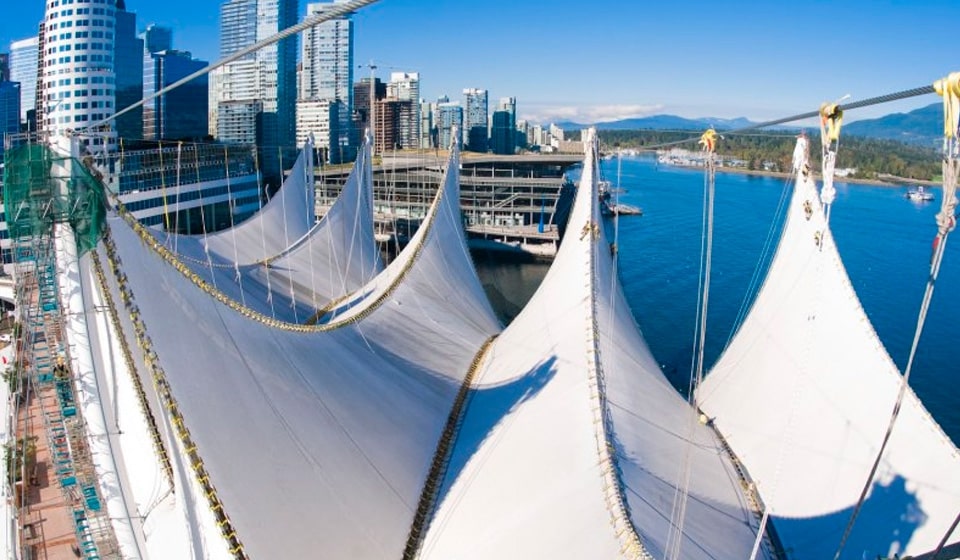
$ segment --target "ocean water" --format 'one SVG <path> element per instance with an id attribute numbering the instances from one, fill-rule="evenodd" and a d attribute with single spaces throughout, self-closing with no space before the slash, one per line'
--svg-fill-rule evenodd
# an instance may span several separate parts
<path id="1" fill-rule="evenodd" d="M 644 216 L 625 216 L 619 220 L 620 275 L 627 299 L 656 359 L 673 385 L 683 392 L 689 375 L 697 301 L 704 177 L 703 171 L 660 165 L 651 156 L 623 157 L 620 174 L 621 202 L 642 207 Z M 907 359 L 927 278 L 940 195 L 931 203 L 913 203 L 904 198 L 905 188 L 837 183 L 838 196 L 832 207 L 831 226 L 850 279 L 882 342 L 902 371 Z M 778 239 L 783 216 L 777 212 L 782 197 L 789 197 L 786 179 L 717 172 L 713 268 L 706 345 L 707 368 L 718 358 L 760 285 Z M 960 327 L 960 238 L 950 240 L 915 362 L 910 385 L 954 442 L 960 444 Z M 546 272 L 547 265 L 480 263 L 477 268 L 495 306 L 507 319 L 517 314 Z M 609 159 L 602 164 L 603 176 L 617 186 L 617 161 Z"/>

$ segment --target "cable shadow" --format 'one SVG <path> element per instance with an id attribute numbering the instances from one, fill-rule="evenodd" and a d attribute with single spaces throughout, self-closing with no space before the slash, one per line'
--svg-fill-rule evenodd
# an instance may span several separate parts
<path id="1" fill-rule="evenodd" d="M 845 559 L 860 559 L 893 558 L 895 554 L 902 556 L 910 542 L 916 529 L 926 523 L 927 517 L 915 495 L 906 488 L 906 479 L 898 475 L 886 484 L 874 482 L 867 499 L 863 505 L 841 555 Z M 809 518 L 771 517 L 790 558 L 833 558 L 854 507 L 852 506 L 830 514 Z"/>
<path id="2" fill-rule="evenodd" d="M 497 425 L 507 416 L 525 402 L 536 396 L 556 374 L 556 356 L 551 356 L 512 381 L 495 386 L 471 390 L 468 396 L 462 423 L 445 474 L 443 483 L 437 498 L 437 504 L 442 503 L 451 488 L 461 475 L 467 463 L 474 456 Z"/>

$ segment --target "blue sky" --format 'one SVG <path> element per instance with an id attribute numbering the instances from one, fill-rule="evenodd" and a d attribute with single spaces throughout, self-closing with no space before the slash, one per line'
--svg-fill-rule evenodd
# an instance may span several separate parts
<path id="1" fill-rule="evenodd" d="M 421 72 L 421 95 L 429 99 L 444 94 L 458 100 L 464 87 L 488 88 L 492 106 L 500 96 L 517 96 L 520 116 L 542 121 L 567 119 L 588 122 L 663 113 L 694 117 L 747 117 L 758 121 L 816 109 L 821 102 L 849 94 L 856 100 L 923 85 L 960 68 L 957 46 L 960 13 L 959 0 L 849 0 L 845 2 L 804 0 L 675 1 L 573 0 L 384 0 L 356 14 L 355 57 L 358 64 L 374 60 L 381 68 L 378 75 L 385 78 L 391 69 Z M 127 8 L 137 13 L 140 27 L 153 22 L 175 27 L 175 46 L 208 60 L 217 58 L 219 1 L 213 0 L 127 0 Z M 9 41 L 34 34 L 43 9 L 41 0 L 5 1 L 0 47 L 5 51 Z M 850 120 L 906 110 L 938 101 L 935 95 L 850 113 Z"/>

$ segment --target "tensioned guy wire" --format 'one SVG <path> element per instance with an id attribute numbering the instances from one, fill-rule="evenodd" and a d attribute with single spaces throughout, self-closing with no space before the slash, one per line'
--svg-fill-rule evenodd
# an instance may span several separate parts
<path id="1" fill-rule="evenodd" d="M 838 109 L 844 111 L 925 95 L 935 93 L 933 85 L 928 85 L 878 96 L 845 104 L 838 104 Z M 722 131 L 724 134 L 733 135 L 778 125 L 820 116 L 820 111 L 816 110 L 759 123 L 735 129 Z M 674 146 L 699 141 L 700 133 L 685 139 L 643 146 L 643 149 L 648 150 Z"/>
<path id="2" fill-rule="evenodd" d="M 80 129 L 76 132 L 94 130 L 139 107 L 197 78 L 207 74 L 214 70 L 307 29 L 329 20 L 336 19 L 374 3 L 379 0 L 351 0 L 346 2 L 330 4 L 324 11 L 299 23 L 219 60 L 165 87 L 137 102 L 101 120 Z"/>

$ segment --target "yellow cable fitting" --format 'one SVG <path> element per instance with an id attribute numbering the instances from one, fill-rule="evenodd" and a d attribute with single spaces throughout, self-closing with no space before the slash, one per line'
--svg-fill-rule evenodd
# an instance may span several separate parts
<path id="1" fill-rule="evenodd" d="M 826 135 L 829 141 L 838 141 L 842 124 L 843 112 L 836 103 L 829 104 L 824 102 L 820 107 L 821 127 L 826 131 Z"/>
<path id="2" fill-rule="evenodd" d="M 716 143 L 718 136 L 716 130 L 710 127 L 701 137 L 699 143 L 702 147 L 704 151 L 711 153 L 715 151 Z"/>

